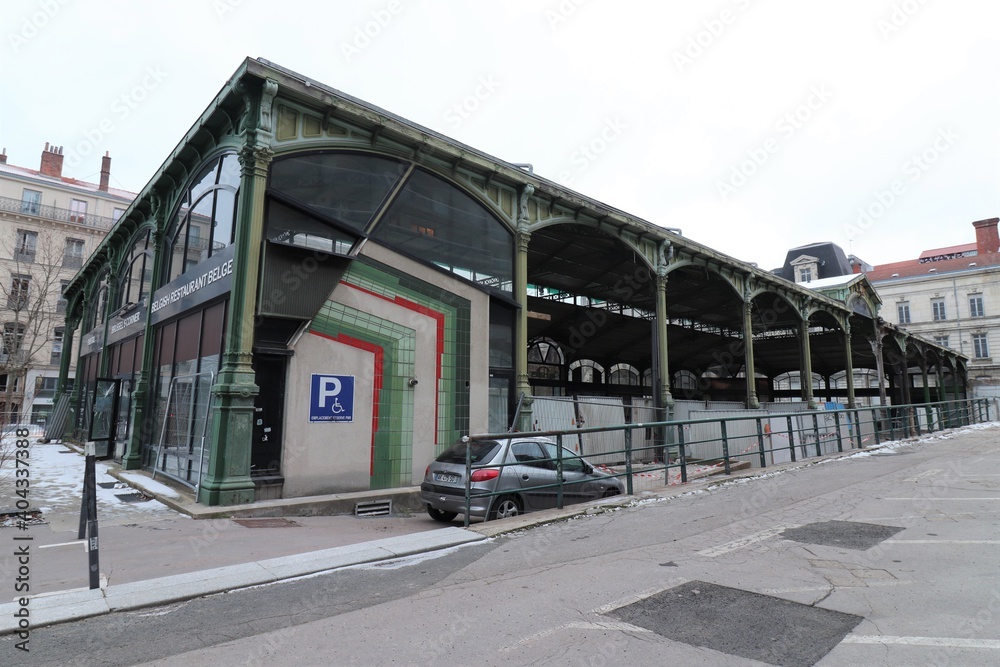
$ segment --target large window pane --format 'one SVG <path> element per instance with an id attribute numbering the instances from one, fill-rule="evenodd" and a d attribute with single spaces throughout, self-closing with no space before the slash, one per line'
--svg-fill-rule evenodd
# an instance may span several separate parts
<path id="1" fill-rule="evenodd" d="M 479 203 L 460 189 L 426 172 L 418 170 L 414 172 L 405 186 L 383 217 L 373 237 L 414 257 L 437 265 L 474 282 L 506 291 L 512 291 L 513 238 L 506 228 Z"/>
<path id="2" fill-rule="evenodd" d="M 330 225 L 299 212 L 272 199 L 268 210 L 267 237 L 269 241 L 315 250 L 325 253 L 347 255 L 356 239 Z"/>
<path id="3" fill-rule="evenodd" d="M 173 280 L 230 245 L 234 239 L 234 223 L 239 180 L 239 170 L 235 155 L 227 155 L 219 158 L 204 168 L 188 191 L 178 211 L 171 243 L 170 266 L 165 283 Z"/>
<path id="4" fill-rule="evenodd" d="M 348 153 L 326 153 L 301 156 L 275 161 L 271 167 L 270 189 L 305 204 L 322 215 L 360 231 L 364 229 L 405 168 L 402 163 L 386 158 Z"/>

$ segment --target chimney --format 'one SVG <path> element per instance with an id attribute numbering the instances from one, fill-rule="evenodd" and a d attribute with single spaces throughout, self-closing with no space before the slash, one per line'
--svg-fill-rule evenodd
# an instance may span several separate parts
<path id="1" fill-rule="evenodd" d="M 989 253 L 996 253 L 1000 248 L 1000 234 L 998 234 L 998 222 L 1000 222 L 1000 218 L 992 218 L 973 222 L 976 232 L 977 254 L 982 255 Z"/>
<path id="2" fill-rule="evenodd" d="M 100 191 L 107 192 L 109 187 L 110 169 L 111 159 L 108 151 L 105 155 L 102 159 L 102 163 L 99 188 Z"/>
<path id="3" fill-rule="evenodd" d="M 64 158 L 62 147 L 50 146 L 47 141 L 41 157 L 40 173 L 44 175 L 60 178 Z"/>
<path id="4" fill-rule="evenodd" d="M 2 151 L 2 153 L 0 153 L 0 164 L 6 164 L 7 160 L 6 150 L 5 146 Z"/>

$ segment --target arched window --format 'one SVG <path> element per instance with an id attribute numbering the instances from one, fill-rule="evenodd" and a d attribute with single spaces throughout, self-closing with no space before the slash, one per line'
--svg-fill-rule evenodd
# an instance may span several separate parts
<path id="1" fill-rule="evenodd" d="M 240 176 L 238 159 L 234 152 L 215 159 L 202 169 L 185 195 L 175 216 L 176 222 L 169 240 L 170 254 L 170 263 L 165 282 L 171 281 L 232 244 L 234 239 L 236 207 Z"/>
<path id="2" fill-rule="evenodd" d="M 570 363 L 569 368 L 571 381 L 577 382 L 588 383 L 602 384 L 604 375 L 604 367 L 595 361 L 587 359 L 582 359 Z"/>
<path id="3" fill-rule="evenodd" d="M 640 375 L 638 370 L 629 364 L 619 363 L 611 367 L 608 380 L 609 384 L 637 386 L 640 384 Z"/>
<path id="4" fill-rule="evenodd" d="M 547 339 L 540 339 L 533 342 L 528 349 L 528 377 L 539 379 L 559 379 L 561 375 L 561 369 L 564 364 L 564 358 L 561 350 L 556 343 Z"/>
<path id="5" fill-rule="evenodd" d="M 106 269 L 94 287 L 87 302 L 87 313 L 84 322 L 83 331 L 90 331 L 104 323 L 107 315 L 109 291 L 108 286 L 108 278 L 109 274 Z"/>
<path id="6" fill-rule="evenodd" d="M 137 304 L 149 296 L 151 284 L 153 256 L 150 246 L 151 240 L 151 232 L 147 230 L 138 237 L 120 272 L 121 285 L 118 301 L 114 307 L 118 309 L 128 304 Z"/>
<path id="7" fill-rule="evenodd" d="M 696 375 L 690 371 L 686 370 L 681 370 L 673 373 L 674 390 L 680 392 L 692 392 L 698 388 L 698 379 Z"/>

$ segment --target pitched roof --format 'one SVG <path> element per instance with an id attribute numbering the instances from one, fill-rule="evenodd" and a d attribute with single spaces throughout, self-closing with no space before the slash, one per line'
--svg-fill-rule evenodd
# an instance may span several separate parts
<path id="1" fill-rule="evenodd" d="M 926 250 L 919 255 L 919 259 L 923 259 L 945 255 L 962 253 L 975 252 L 977 249 L 977 243 L 971 243 L 941 248 Z"/>
<path id="2" fill-rule="evenodd" d="M 0 172 L 30 178 L 34 180 L 45 182 L 51 185 L 74 188 L 95 195 L 105 194 L 130 202 L 135 198 L 137 193 L 110 187 L 106 192 L 99 189 L 99 183 L 93 183 L 68 177 L 54 177 L 43 174 L 40 171 L 0 162 Z"/>
<path id="3" fill-rule="evenodd" d="M 980 268 L 990 266 L 1000 266 L 1000 253 L 988 253 L 984 254 L 929 262 L 921 262 L 917 260 L 909 260 L 875 266 L 867 275 L 872 282 L 876 282 L 899 278 L 922 276 L 965 270 L 973 267 Z"/>

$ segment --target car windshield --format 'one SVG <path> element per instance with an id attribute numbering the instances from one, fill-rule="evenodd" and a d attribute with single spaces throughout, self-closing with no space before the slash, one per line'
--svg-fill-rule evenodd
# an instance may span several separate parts
<path id="1" fill-rule="evenodd" d="M 491 459 L 495 454 L 500 445 L 499 441 L 474 441 L 468 444 L 471 456 L 471 462 L 474 464 L 481 461 Z M 449 463 L 466 463 L 466 442 L 458 441 L 446 450 L 436 458 L 436 462 Z"/>

